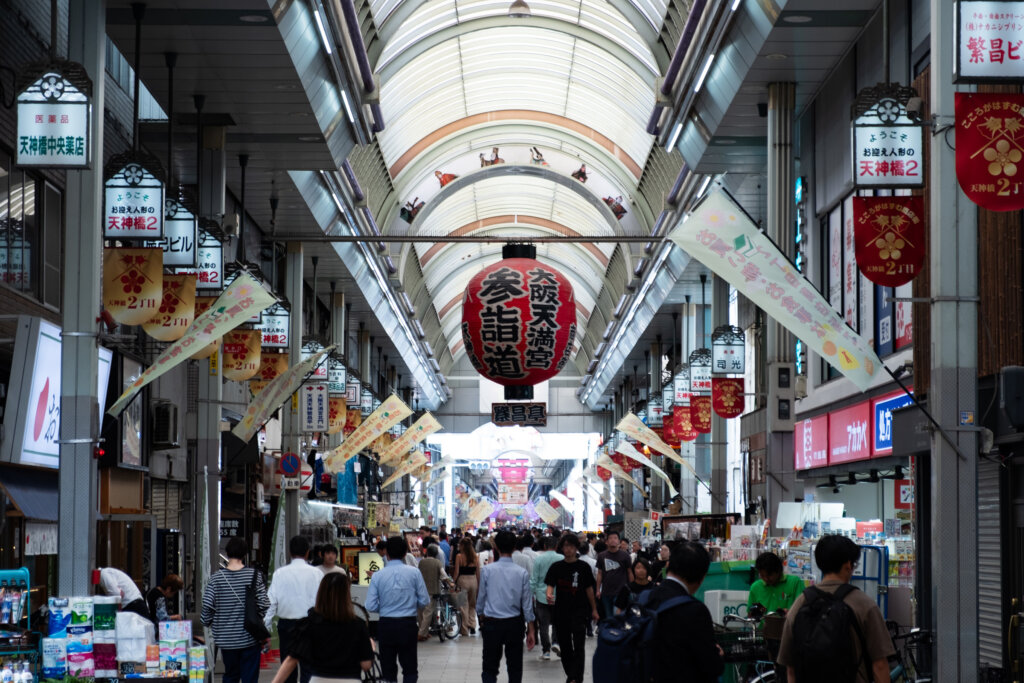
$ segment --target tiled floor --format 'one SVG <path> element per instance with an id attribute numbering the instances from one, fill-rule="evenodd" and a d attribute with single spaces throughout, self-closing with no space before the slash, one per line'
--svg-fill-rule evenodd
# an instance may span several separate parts
<path id="1" fill-rule="evenodd" d="M 418 645 L 419 683 L 475 683 L 480 681 L 482 658 L 482 639 L 478 636 L 469 636 L 442 643 L 435 637 Z M 525 683 L 564 683 L 565 677 L 559 660 L 553 653 L 551 661 L 539 661 L 541 650 L 539 643 L 532 652 L 524 650 L 523 679 Z M 591 680 L 590 663 L 596 642 L 596 638 L 588 638 L 587 643 L 587 666 L 585 678 Z M 268 668 L 261 670 L 260 683 L 270 683 L 278 668 L 275 663 Z M 498 681 L 507 681 L 504 659 Z M 219 681 L 219 674 L 214 680 Z"/>

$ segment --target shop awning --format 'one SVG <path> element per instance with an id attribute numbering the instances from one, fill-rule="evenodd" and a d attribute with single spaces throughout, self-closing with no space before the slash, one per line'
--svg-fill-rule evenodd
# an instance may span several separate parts
<path id="1" fill-rule="evenodd" d="M 52 522 L 57 522 L 59 509 L 58 474 L 56 470 L 33 469 L 9 466 L 0 466 L 0 488 L 22 515 L 29 520 Z"/>

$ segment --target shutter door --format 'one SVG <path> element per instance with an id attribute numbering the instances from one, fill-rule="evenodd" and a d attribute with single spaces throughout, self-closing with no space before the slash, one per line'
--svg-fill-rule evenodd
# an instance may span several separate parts
<path id="1" fill-rule="evenodd" d="M 983 665 L 987 664 L 994 667 L 1002 667 L 1004 652 L 1003 585 L 1002 578 L 1000 499 L 1000 464 L 982 458 L 978 463 L 977 485 L 978 493 L 978 624 L 979 661 Z"/>

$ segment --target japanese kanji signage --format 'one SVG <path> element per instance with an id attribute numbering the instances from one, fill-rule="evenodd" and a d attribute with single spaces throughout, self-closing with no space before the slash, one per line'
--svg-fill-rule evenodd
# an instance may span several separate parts
<path id="1" fill-rule="evenodd" d="M 322 383 L 304 384 L 300 389 L 300 432 L 318 432 L 327 430 L 329 410 L 328 400 L 329 396 L 326 384 Z"/>
<path id="2" fill-rule="evenodd" d="M 165 203 L 164 237 L 161 241 L 148 245 L 161 247 L 163 251 L 163 261 L 165 267 L 180 267 L 195 268 L 197 255 L 197 226 L 195 216 L 179 201 L 169 198 Z"/>
<path id="3" fill-rule="evenodd" d="M 744 384 L 744 378 L 714 377 L 712 381 L 712 406 L 716 414 L 723 418 L 732 418 L 737 417 L 743 413 L 745 407 Z"/>
<path id="4" fill-rule="evenodd" d="M 828 414 L 796 422 L 794 433 L 794 462 L 795 470 L 802 470 L 826 466 L 828 462 Z"/>
<path id="5" fill-rule="evenodd" d="M 662 392 L 662 409 L 663 421 L 668 415 L 674 403 L 675 392 L 674 389 L 674 381 L 667 383 Z"/>
<path id="6" fill-rule="evenodd" d="M 338 359 L 332 358 L 328 360 L 328 390 L 331 395 L 344 395 L 346 392 L 346 381 L 347 369 L 343 362 Z"/>
<path id="7" fill-rule="evenodd" d="M 332 346 L 293 366 L 277 376 L 251 401 L 245 415 L 232 431 L 235 436 L 244 441 L 251 439 L 270 416 L 283 402 L 294 394 L 313 366 L 321 361 L 334 347 Z"/>
<path id="8" fill-rule="evenodd" d="M 199 349 L 243 323 L 249 315 L 249 309 L 261 310 L 271 305 L 275 300 L 274 296 L 246 273 L 225 291 L 209 309 L 197 317 L 183 338 L 171 344 L 123 393 L 107 413 L 116 418 L 144 386 L 189 358 L 193 348 Z"/>
<path id="9" fill-rule="evenodd" d="M 749 218 L 721 190 L 712 190 L 702 201 L 686 222 L 672 232 L 669 236 L 685 250 L 710 268 L 803 341 L 813 350 L 846 375 L 861 390 L 867 390 L 883 370 L 883 365 L 867 341 L 847 326 L 839 315 Z"/>
<path id="10" fill-rule="evenodd" d="M 322 362 L 316 366 L 309 381 L 324 382 L 328 381 L 328 366 L 326 362 Z M 318 342 L 310 340 L 303 344 L 302 349 L 302 358 L 305 359 L 317 353 L 323 349 L 323 345 Z"/>
<path id="11" fill-rule="evenodd" d="M 498 426 L 547 426 L 547 420 L 546 403 L 517 403 L 493 403 L 491 410 L 491 421 Z"/>
<path id="12" fill-rule="evenodd" d="M 393 394 L 382 403 L 380 407 L 360 423 L 353 433 L 347 437 L 345 441 L 325 458 L 325 463 L 328 470 L 336 473 L 349 459 L 353 457 L 397 423 L 410 416 L 412 412 L 405 403 Z"/>
<path id="13" fill-rule="evenodd" d="M 17 99 L 17 165 L 50 168 L 88 168 L 91 162 L 90 155 L 91 82 L 82 66 L 71 62 L 59 62 L 28 69 L 20 81 Z"/>
<path id="14" fill-rule="evenodd" d="M 288 308 L 280 302 L 263 312 L 259 326 L 262 333 L 262 347 L 267 348 L 289 348 L 289 335 L 290 313 Z"/>
<path id="15" fill-rule="evenodd" d="M 229 263 L 227 271 L 224 276 L 224 286 L 227 287 L 243 272 L 248 272 L 243 268 L 241 268 L 234 264 Z M 253 324 L 259 327 L 261 323 L 262 313 L 258 311 L 255 313 L 245 322 Z M 322 346 L 322 345 L 317 348 L 318 351 Z"/>
<path id="16" fill-rule="evenodd" d="M 743 374 L 745 370 L 745 335 L 739 327 L 731 325 L 723 325 L 716 328 L 712 334 L 712 372 L 716 374 Z"/>
<path id="17" fill-rule="evenodd" d="M 223 248 L 221 242 L 210 233 L 200 230 L 199 234 L 195 265 L 191 267 L 179 268 L 175 271 L 180 274 L 193 273 L 197 275 L 197 290 L 219 290 L 224 287 L 223 272 Z"/>
<path id="18" fill-rule="evenodd" d="M 869 434 L 870 412 L 870 402 L 866 401 L 844 409 L 830 412 L 828 420 L 829 465 L 838 464 L 868 459 L 870 455 L 870 439 Z"/>
<path id="19" fill-rule="evenodd" d="M 862 274 L 871 281 L 886 287 L 896 287 L 911 281 L 920 271 L 926 256 L 922 197 L 852 197 L 853 209 L 855 253 L 856 264 Z"/>
<path id="20" fill-rule="evenodd" d="M 572 287 L 567 278 L 556 270 L 532 258 L 506 258 L 479 272 L 469 283 L 463 296 L 462 334 L 466 350 L 475 369 L 483 376 L 502 385 L 533 385 L 548 379 L 558 373 L 568 360 L 576 328 L 576 309 Z"/>
<path id="21" fill-rule="evenodd" d="M 694 395 L 691 400 L 689 415 L 692 428 L 698 433 L 709 434 L 711 430 L 712 406 L 712 399 L 711 395 Z"/>
<path id="22" fill-rule="evenodd" d="M 690 383 L 690 390 L 693 395 L 710 395 L 711 390 L 712 356 L 711 350 L 706 348 L 703 348 L 692 351 L 688 360 Z"/>
<path id="23" fill-rule="evenodd" d="M 442 428 L 441 423 L 429 412 L 423 415 L 407 430 L 393 441 L 381 456 L 380 464 L 388 464 L 400 459 L 419 443 Z"/>
<path id="24" fill-rule="evenodd" d="M 359 408 L 361 404 L 361 385 L 359 379 L 351 375 L 347 377 L 345 396 L 347 408 Z"/>
<path id="25" fill-rule="evenodd" d="M 663 423 L 663 405 L 660 397 L 654 396 L 652 399 L 648 401 L 647 407 L 648 417 L 647 424 L 653 427 L 661 427 Z"/>
<path id="26" fill-rule="evenodd" d="M 126 240 L 140 239 L 155 240 L 162 238 L 165 209 L 162 176 L 158 160 L 147 155 L 128 153 L 112 157 L 105 168 L 103 236 L 107 239 Z"/>
<path id="27" fill-rule="evenodd" d="M 374 411 L 373 402 L 374 400 L 372 392 L 366 388 L 361 388 L 360 395 L 360 401 L 359 405 L 361 414 L 365 417 L 370 415 Z"/>
<path id="28" fill-rule="evenodd" d="M 343 396 L 329 396 L 328 404 L 329 420 L 329 424 L 327 432 L 330 435 L 342 432 L 346 422 L 347 412 Z"/>
<path id="29" fill-rule="evenodd" d="M 1024 208 L 1024 188 L 1021 183 L 1024 153 L 1024 95 L 1010 94 L 955 93 L 956 157 L 956 172 L 959 185 L 971 201 L 984 208 L 995 211 L 1014 211 Z"/>
<path id="30" fill-rule="evenodd" d="M 855 186 L 862 188 L 891 188 L 922 187 L 924 182 L 923 149 L 923 139 L 922 126 L 908 119 L 904 105 L 899 99 L 885 95 L 879 96 L 868 109 L 855 118 L 853 125 L 853 170 Z"/>
<path id="31" fill-rule="evenodd" d="M 968 83 L 1011 81 L 1020 81 L 1024 77 L 1024 10 L 1020 2 L 962 0 L 956 3 L 957 15 L 954 38 L 956 51 L 955 78 L 957 82 Z"/>
<path id="32" fill-rule="evenodd" d="M 195 296 L 196 290 L 195 275 L 162 275 L 163 295 L 155 316 L 143 324 L 144 331 L 153 338 L 162 341 L 173 341 L 182 337 L 191 325 L 195 315 Z"/>
<path id="33" fill-rule="evenodd" d="M 104 251 L 103 284 L 103 306 L 117 322 L 126 325 L 141 325 L 157 315 L 163 294 L 162 252 L 157 248 L 106 247 Z"/>
<path id="34" fill-rule="evenodd" d="M 677 372 L 673 379 L 674 400 L 673 403 L 678 406 L 689 406 L 691 393 L 689 367 L 684 364 L 682 368 Z"/>
<path id="35" fill-rule="evenodd" d="M 235 381 L 244 381 L 256 376 L 260 369 L 261 360 L 260 334 L 258 330 L 246 329 L 236 329 L 225 334 L 222 347 L 223 357 L 223 376 L 227 379 Z"/>
<path id="36" fill-rule="evenodd" d="M 258 380 L 268 382 L 287 371 L 289 366 L 289 355 L 286 353 L 271 353 L 261 353 L 260 366 L 257 375 Z"/>

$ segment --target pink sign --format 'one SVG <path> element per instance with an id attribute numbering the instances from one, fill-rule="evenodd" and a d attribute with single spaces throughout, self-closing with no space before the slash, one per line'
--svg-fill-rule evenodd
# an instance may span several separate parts
<path id="1" fill-rule="evenodd" d="M 868 459 L 871 451 L 870 436 L 870 402 L 865 401 L 854 406 L 830 413 L 828 433 L 829 451 L 828 464 L 832 465 Z"/>
<path id="2" fill-rule="evenodd" d="M 828 462 L 828 435 L 829 416 L 826 414 L 796 423 L 794 435 L 794 462 L 796 471 L 826 466 Z"/>

